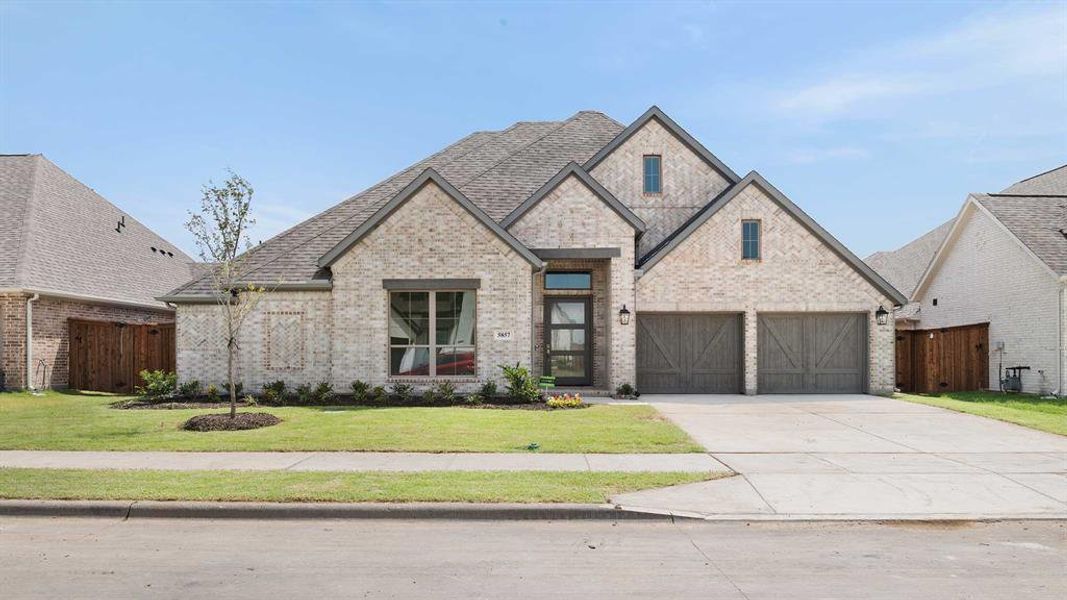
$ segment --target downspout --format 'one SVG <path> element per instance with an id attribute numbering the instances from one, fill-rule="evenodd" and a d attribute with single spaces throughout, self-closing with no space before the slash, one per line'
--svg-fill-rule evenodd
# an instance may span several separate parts
<path id="1" fill-rule="evenodd" d="M 25 311 L 26 327 L 26 363 L 25 388 L 32 391 L 34 389 L 32 381 L 33 367 L 33 352 L 32 345 L 33 341 L 32 322 L 32 304 L 39 299 L 40 295 L 35 293 L 27 299 Z"/>
<path id="2" fill-rule="evenodd" d="M 1060 315 L 1058 321 L 1058 359 L 1057 368 L 1059 376 L 1058 379 L 1058 389 L 1055 394 L 1060 397 L 1067 395 L 1067 374 L 1064 367 L 1067 362 L 1067 356 L 1065 356 L 1065 346 L 1064 341 L 1065 333 L 1065 325 L 1064 320 L 1067 319 L 1067 276 L 1060 276 L 1060 283 L 1059 303 Z"/>

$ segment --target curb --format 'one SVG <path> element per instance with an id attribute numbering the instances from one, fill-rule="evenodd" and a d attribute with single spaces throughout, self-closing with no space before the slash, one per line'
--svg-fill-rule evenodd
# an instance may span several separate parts
<path id="1" fill-rule="evenodd" d="M 623 510 L 610 505 L 556 504 L 489 504 L 433 503 L 392 504 L 380 503 L 352 504 L 312 503 L 175 502 L 157 501 L 94 501 L 2 500 L 0 504 L 0 516 L 77 517 L 94 517 L 130 519 L 176 518 L 181 519 L 245 519 L 270 520 L 361 519 L 485 520 L 630 520 L 672 522 L 677 518 L 688 519 L 692 517 L 660 513 Z"/>

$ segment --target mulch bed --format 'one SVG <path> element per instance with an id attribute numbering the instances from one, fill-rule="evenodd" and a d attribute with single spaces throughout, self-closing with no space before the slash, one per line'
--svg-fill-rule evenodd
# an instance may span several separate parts
<path id="1" fill-rule="evenodd" d="M 202 409 L 229 408 L 229 402 L 209 402 L 187 401 L 157 402 L 149 402 L 138 399 L 133 399 L 112 403 L 110 408 L 123 409 L 161 409 L 165 410 L 184 409 Z M 250 405 L 240 399 L 237 403 L 237 407 L 245 407 Z"/>
<path id="2" fill-rule="evenodd" d="M 227 431 L 246 430 L 272 426 L 280 423 L 281 419 L 269 413 L 237 413 L 236 417 L 231 419 L 229 415 L 225 413 L 200 415 L 191 418 L 182 425 L 183 429 L 193 431 Z"/>
<path id="3" fill-rule="evenodd" d="M 585 404 L 574 407 L 552 407 L 545 403 L 530 403 L 528 404 L 491 404 L 469 405 L 460 405 L 466 408 L 477 409 L 521 410 L 540 411 L 550 411 L 563 410 L 580 409 L 589 407 L 591 405 Z"/>

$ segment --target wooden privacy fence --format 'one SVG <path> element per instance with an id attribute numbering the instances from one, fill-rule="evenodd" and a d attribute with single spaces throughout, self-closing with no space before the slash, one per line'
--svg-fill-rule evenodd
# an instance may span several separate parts
<path id="1" fill-rule="evenodd" d="M 144 384 L 139 375 L 141 370 L 175 370 L 175 324 L 132 324 L 70 319 L 69 324 L 69 387 L 76 389 L 125 393 L 133 393 L 136 387 Z"/>
<path id="2" fill-rule="evenodd" d="M 989 355 L 988 334 L 988 323 L 929 330 L 897 330 L 896 345 L 897 385 L 904 392 L 930 393 L 979 390 L 988 388 Z"/>

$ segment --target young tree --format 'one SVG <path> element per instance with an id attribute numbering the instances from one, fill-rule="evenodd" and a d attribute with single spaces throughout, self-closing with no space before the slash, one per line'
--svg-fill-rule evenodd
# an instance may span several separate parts
<path id="1" fill-rule="evenodd" d="M 227 351 L 227 373 L 230 403 L 230 418 L 236 418 L 237 389 L 235 378 L 235 366 L 239 350 L 238 339 L 243 322 L 255 308 L 266 290 L 247 280 L 251 244 L 248 238 L 248 230 L 255 222 L 250 213 L 254 190 L 244 179 L 231 171 L 228 179 L 220 185 L 210 182 L 201 189 L 203 194 L 199 213 L 191 212 L 186 227 L 194 237 L 202 260 L 211 266 L 212 291 L 224 320 Z"/>

